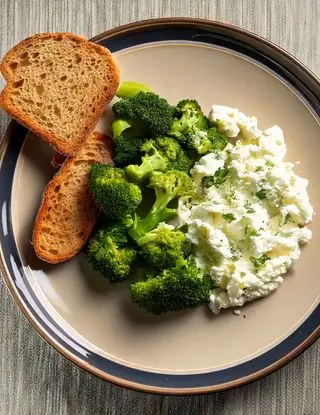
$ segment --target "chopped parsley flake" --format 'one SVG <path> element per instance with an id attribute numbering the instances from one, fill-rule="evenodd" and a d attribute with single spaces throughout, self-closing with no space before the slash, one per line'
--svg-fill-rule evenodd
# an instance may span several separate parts
<path id="1" fill-rule="evenodd" d="M 287 213 L 284 220 L 284 224 L 286 224 L 291 221 L 291 216 L 288 212 L 288 215 Z"/>
<path id="2" fill-rule="evenodd" d="M 264 254 L 257 258 L 253 257 L 251 257 L 251 260 L 256 270 L 256 271 L 263 267 L 266 263 L 267 261 L 271 259 L 271 257 L 265 254 Z"/>
<path id="3" fill-rule="evenodd" d="M 245 234 L 250 237 L 253 236 L 259 236 L 259 233 L 249 225 L 247 225 L 245 229 Z"/>
<path id="4" fill-rule="evenodd" d="M 245 209 L 246 208 L 247 213 L 255 213 L 255 211 L 251 206 L 249 201 L 247 200 L 245 204 L 244 205 Z"/>
<path id="5" fill-rule="evenodd" d="M 225 220 L 229 222 L 229 223 L 235 220 L 236 219 L 234 215 L 232 213 L 228 213 L 226 214 L 222 214 L 222 216 Z"/>
<path id="6" fill-rule="evenodd" d="M 237 261 L 239 258 L 239 250 L 236 248 L 230 243 L 231 247 L 230 245 L 230 250 L 232 254 L 231 260 L 233 261 Z"/>
<path id="7" fill-rule="evenodd" d="M 202 185 L 206 188 L 213 186 L 219 187 L 220 185 L 224 183 L 228 174 L 229 169 L 225 166 L 218 169 L 217 170 L 213 176 L 207 176 L 202 178 Z"/>
<path id="8" fill-rule="evenodd" d="M 257 197 L 261 200 L 265 199 L 266 197 L 266 190 L 262 188 L 262 189 L 259 190 L 256 194 Z"/>

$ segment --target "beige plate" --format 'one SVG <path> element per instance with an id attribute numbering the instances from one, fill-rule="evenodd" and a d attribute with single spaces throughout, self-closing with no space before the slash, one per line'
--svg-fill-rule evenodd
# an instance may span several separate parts
<path id="1" fill-rule="evenodd" d="M 36 258 L 30 243 L 33 223 L 43 189 L 54 172 L 50 164 L 53 152 L 36 137 L 29 135 L 17 160 L 14 177 L 11 210 L 14 236 L 23 266 L 22 275 L 32 293 L 49 318 L 60 327 L 71 340 L 72 350 L 76 350 L 80 358 L 73 357 L 61 340 L 57 340 L 55 330 L 44 330 L 46 338 L 75 362 L 101 376 L 124 385 L 148 390 L 172 393 L 197 392 L 221 388 L 224 383 L 237 384 L 237 380 L 251 374 L 242 370 L 241 363 L 250 361 L 254 367 L 259 356 L 266 356 L 262 367 L 257 366 L 256 373 L 273 363 L 268 354 L 297 330 L 311 315 L 319 303 L 320 282 L 319 273 L 319 257 L 320 237 L 319 216 L 315 217 L 311 226 L 313 238 L 310 244 L 304 249 L 300 260 L 285 278 L 283 286 L 274 294 L 265 299 L 244 306 L 240 315 L 234 315 L 231 309 L 216 317 L 204 306 L 192 311 L 172 313 L 162 317 L 154 317 L 139 309 L 131 303 L 126 284 L 112 286 L 99 275 L 92 272 L 83 253 L 67 263 L 56 266 L 45 264 Z M 183 98 L 196 98 L 207 113 L 212 104 L 220 104 L 238 108 L 246 114 L 257 116 L 261 129 L 277 124 L 283 128 L 288 148 L 288 160 L 301 161 L 295 172 L 309 179 L 309 194 L 316 212 L 320 211 L 319 119 L 299 91 L 262 63 L 231 49 L 212 44 L 174 39 L 132 46 L 113 53 L 120 67 L 122 80 L 133 80 L 147 84 L 155 91 L 166 98 L 173 104 Z M 185 375 L 217 372 L 226 376 L 208 385 L 195 375 L 187 386 L 173 380 L 167 383 L 151 381 L 146 377 L 124 375 L 110 372 L 94 361 L 93 356 L 119 363 L 123 366 L 157 374 L 180 374 Z M 107 131 L 108 124 L 104 118 L 99 124 L 99 130 Z M 22 307 L 30 307 L 24 300 Z M 18 284 L 16 279 L 8 284 Z M 293 349 L 289 345 L 287 355 Z M 279 360 L 283 353 L 279 351 Z"/>

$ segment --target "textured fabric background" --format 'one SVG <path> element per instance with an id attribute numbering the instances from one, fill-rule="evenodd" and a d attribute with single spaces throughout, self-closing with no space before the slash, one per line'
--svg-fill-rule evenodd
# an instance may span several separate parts
<path id="1" fill-rule="evenodd" d="M 232 391 L 203 396 L 187 397 L 154 396 L 122 389 L 83 372 L 60 356 L 37 335 L 16 308 L 0 276 L 0 415 L 91 415 L 107 414 L 150 415 L 156 414 L 183 415 L 209 414 L 226 415 L 273 415 L 278 414 L 299 415 L 320 415 L 320 384 L 319 380 L 320 348 L 319 341 L 302 355 L 279 371 L 258 382 Z M 320 0 L 130 0 L 0 0 L 0 57 L 16 43 L 31 34 L 46 31 L 73 31 L 89 38 L 115 26 L 147 18 L 185 16 L 207 18 L 235 24 L 260 34 L 291 52 L 316 73 L 320 77 Z M 1 111 L 0 132 L 2 137 L 9 118 Z"/>

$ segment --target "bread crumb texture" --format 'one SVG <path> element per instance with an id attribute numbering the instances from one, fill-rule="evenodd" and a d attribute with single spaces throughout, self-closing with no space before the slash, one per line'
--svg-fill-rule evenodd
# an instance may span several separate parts
<path id="1" fill-rule="evenodd" d="M 47 141 L 60 153 L 69 155 L 75 154 L 81 144 L 91 131 L 101 114 L 114 95 L 119 85 L 119 74 L 117 66 L 108 50 L 90 42 L 81 37 L 68 33 L 47 33 L 34 36 L 20 43 L 8 52 L 2 62 L 0 68 L 7 84 L 0 97 L 0 103 L 11 115 L 31 130 Z"/>
<path id="2" fill-rule="evenodd" d="M 67 159 L 59 171 L 45 189 L 42 204 L 37 216 L 33 237 L 34 248 L 37 255 L 46 262 L 57 263 L 69 259 L 79 252 L 87 240 L 96 222 L 99 212 L 90 193 L 88 185 L 88 174 L 90 167 L 93 163 L 112 163 L 111 153 L 112 141 L 107 137 L 95 132 L 91 134 L 80 150 L 77 156 Z"/>

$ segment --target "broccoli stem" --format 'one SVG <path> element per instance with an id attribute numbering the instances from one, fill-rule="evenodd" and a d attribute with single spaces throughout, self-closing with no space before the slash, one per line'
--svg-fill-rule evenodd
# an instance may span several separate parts
<path id="1" fill-rule="evenodd" d="M 137 243 L 139 246 L 141 243 L 141 238 L 146 234 L 151 231 L 157 227 L 159 223 L 168 221 L 173 218 L 177 215 L 177 210 L 172 208 L 167 208 L 168 203 L 173 199 L 172 195 L 156 191 L 156 200 L 153 205 L 150 211 L 146 217 L 142 219 L 137 219 L 130 230 L 129 234 Z"/>
<path id="2" fill-rule="evenodd" d="M 141 165 L 130 165 L 126 168 L 126 172 L 128 176 L 132 181 L 140 183 L 151 174 L 154 170 L 159 171 L 163 171 L 167 168 L 167 164 L 166 160 L 157 153 L 156 153 L 151 156 L 147 156 L 143 158 Z"/>
<path id="3" fill-rule="evenodd" d="M 157 211 L 152 209 L 146 217 L 142 219 L 137 219 L 136 221 L 130 229 L 129 232 L 130 237 L 135 240 L 138 245 L 145 243 L 144 238 L 146 234 L 150 232 L 157 227 L 159 223 L 168 221 L 173 218 L 177 215 L 177 211 L 178 210 L 164 207 L 161 211 Z"/>
<path id="4" fill-rule="evenodd" d="M 140 237 L 139 236 L 137 241 L 136 241 L 138 244 L 140 246 L 147 243 L 152 242 L 157 239 L 158 236 L 157 235 L 152 233 L 153 232 L 148 232 L 148 233 Z"/>
<path id="5" fill-rule="evenodd" d="M 131 125 L 126 121 L 121 119 L 117 119 L 113 121 L 112 126 L 113 137 L 117 137 L 121 135 L 123 131 L 131 127 Z"/>
<path id="6" fill-rule="evenodd" d="M 141 91 L 146 92 L 152 92 L 150 88 L 147 86 L 143 84 L 131 81 L 124 81 L 120 86 L 116 94 L 117 97 L 122 98 L 128 98 L 132 97 L 136 95 Z"/>
<path id="7" fill-rule="evenodd" d="M 182 267 L 187 265 L 188 261 L 185 258 L 181 257 L 177 259 L 176 264 L 176 269 L 178 269 L 182 268 Z"/>
<path id="8" fill-rule="evenodd" d="M 169 171 L 165 173 L 159 172 L 153 172 L 151 177 L 149 186 L 154 188 L 156 199 L 147 216 L 142 219 L 136 216 L 132 227 L 129 232 L 130 236 L 139 244 L 139 238 L 143 236 L 158 226 L 159 223 L 167 221 L 175 217 L 177 213 L 177 209 L 171 208 L 168 207 L 169 203 L 174 200 L 179 196 L 191 196 L 193 193 L 193 183 L 191 179 L 186 173 L 178 171 Z"/>

